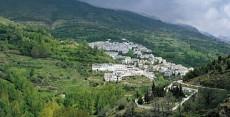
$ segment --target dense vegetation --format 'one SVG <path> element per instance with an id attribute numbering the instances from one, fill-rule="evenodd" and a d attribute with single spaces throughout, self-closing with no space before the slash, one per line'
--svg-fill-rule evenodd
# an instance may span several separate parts
<path id="1" fill-rule="evenodd" d="M 222 103 L 225 98 L 227 98 L 229 94 L 229 91 L 223 90 L 214 89 L 206 88 L 200 88 L 197 95 L 194 96 L 180 108 L 177 113 L 178 116 L 183 116 L 188 117 L 186 116 L 197 117 L 202 117 L 200 116 L 207 117 L 223 117 L 218 115 L 217 115 L 213 113 L 211 115 L 210 113 Z M 230 108 L 225 108 L 228 113 L 229 109 Z M 226 113 L 225 117 L 227 115 Z M 223 114 L 224 116 L 224 113 Z"/>
<path id="2" fill-rule="evenodd" d="M 120 84 L 104 83 L 102 73 L 95 73 L 91 71 L 91 67 L 92 63 L 96 63 L 115 62 L 101 50 L 91 49 L 84 40 L 91 41 L 104 40 L 108 38 L 119 41 L 123 38 L 142 44 L 153 50 L 154 54 L 175 62 L 190 66 L 201 66 L 219 55 L 223 55 L 230 54 L 230 46 L 217 40 L 212 37 L 206 36 L 193 29 L 181 26 L 164 23 L 158 20 L 145 17 L 130 12 L 97 8 L 75 0 L 24 0 L 23 2 L 16 0 L 0 0 L 0 15 L 25 24 L 16 23 L 0 17 L 0 116 L 7 117 L 38 117 L 72 117 L 74 116 L 85 117 L 93 115 L 100 116 L 161 116 L 162 112 L 153 114 L 151 110 L 146 113 L 142 110 L 136 109 L 132 100 L 139 97 L 140 103 L 144 103 L 141 96 L 145 95 L 149 95 L 148 88 L 152 86 L 152 82 L 142 77 L 133 77 L 123 81 Z M 186 76 L 185 80 L 200 84 L 205 86 L 221 88 L 229 90 L 230 79 L 230 64 L 229 57 L 221 57 L 204 67 L 197 68 Z M 202 116 L 211 109 L 216 107 L 227 95 L 226 90 L 212 89 L 200 89 L 199 94 L 191 100 L 183 108 L 183 114 L 179 108 L 179 114 L 194 116 Z M 152 94 L 156 99 L 169 96 L 162 90 L 169 82 L 160 76 L 152 87 Z M 183 97 L 180 86 L 175 89 L 170 91 L 177 97 Z M 133 56 L 133 52 L 129 51 L 128 56 Z M 173 113 L 165 113 L 170 116 Z M 162 105 L 162 100 L 158 100 Z"/>
<path id="3" fill-rule="evenodd" d="M 56 39 L 46 30 L 40 27 L 23 25 L 15 23 L 3 18 L 0 18 L 0 93 L 0 116 L 9 117 L 19 117 L 23 116 L 30 117 L 36 116 L 47 117 L 54 117 L 87 116 L 101 112 L 106 107 L 112 107 L 124 94 L 123 88 L 112 84 L 96 84 L 87 79 L 91 77 L 95 78 L 99 75 L 93 75 L 91 68 L 91 63 L 111 62 L 115 62 L 102 51 L 90 49 L 86 43 L 87 42 L 81 42 L 77 43 L 73 41 L 60 41 Z"/>
<path id="4" fill-rule="evenodd" d="M 105 40 L 109 38 L 113 40 L 119 40 L 123 38 L 142 44 L 152 49 L 155 55 L 164 57 L 168 60 L 188 66 L 201 66 L 213 59 L 219 55 L 229 54 L 230 46 L 215 39 L 215 38 L 203 35 L 198 31 L 192 28 L 177 25 L 169 24 L 160 21 L 135 14 L 130 12 L 117 10 L 110 10 L 101 8 L 97 8 L 81 2 L 74 0 L 25 0 L 21 2 L 17 0 L 0 0 L 0 15 L 20 22 L 35 23 L 48 26 L 56 37 L 65 38 L 67 37 L 79 40 L 86 40 L 90 41 Z"/>
<path id="5" fill-rule="evenodd" d="M 192 81 L 192 82 L 197 84 L 198 83 L 201 85 L 209 87 L 220 88 L 230 90 L 230 56 L 226 57 L 223 57 L 219 56 L 217 60 L 214 60 L 214 61 L 210 63 L 205 66 L 198 68 L 193 71 L 189 73 L 185 76 L 184 80 L 188 81 Z"/>
<path id="6" fill-rule="evenodd" d="M 213 117 L 223 116 L 227 116 L 230 115 L 230 110 L 229 112 L 230 108 L 230 98 L 225 99 L 222 103 L 219 104 L 217 108 L 216 108 L 212 111 L 208 113 L 208 116 Z"/>
<path id="7" fill-rule="evenodd" d="M 200 88 L 199 91 L 198 95 L 192 100 L 191 100 L 184 105 L 183 109 L 183 113 L 184 115 L 197 116 L 218 117 L 225 116 L 229 116 L 229 106 L 229 100 L 228 102 L 230 87 L 229 88 L 230 80 L 230 56 L 226 56 L 226 57 L 219 56 L 218 59 L 214 60 L 214 61 L 209 63 L 205 66 L 197 68 L 193 71 L 189 72 L 184 78 L 184 80 L 188 82 L 196 85 L 199 84 L 206 87 L 207 88 Z M 227 101 L 222 101 L 225 100 Z"/>

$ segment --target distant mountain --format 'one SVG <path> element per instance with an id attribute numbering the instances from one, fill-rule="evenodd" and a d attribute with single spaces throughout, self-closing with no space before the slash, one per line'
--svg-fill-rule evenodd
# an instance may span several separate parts
<path id="1" fill-rule="evenodd" d="M 203 34 L 191 27 L 171 24 L 163 22 L 162 21 L 126 11 L 98 8 L 85 3 L 74 0 L 23 0 L 23 2 L 18 0 L 0 0 L 0 15 L 19 22 L 33 23 L 45 25 L 50 28 L 50 29 L 54 35 L 59 38 L 70 38 L 80 40 L 96 41 L 101 40 L 105 40 L 109 38 L 120 41 L 123 38 L 142 44 L 153 50 L 155 55 L 164 57 L 168 60 L 188 66 L 200 66 L 215 58 L 218 55 L 230 54 L 230 45 L 217 40 L 209 36 Z"/>
<path id="2" fill-rule="evenodd" d="M 207 32 L 200 32 L 205 35 L 213 38 L 218 38 L 213 35 Z"/>
<path id="3" fill-rule="evenodd" d="M 230 37 L 224 36 L 215 36 L 207 32 L 200 32 L 203 34 L 210 37 L 215 39 L 226 43 L 230 43 Z"/>
<path id="4" fill-rule="evenodd" d="M 198 68 L 197 68 L 193 71 L 187 74 L 184 79 L 185 81 L 189 81 L 195 84 L 200 84 L 204 86 L 216 88 L 218 88 L 230 90 L 230 55 L 227 57 L 223 57 L 219 56 L 217 60 L 214 60 L 214 61 L 210 63 L 205 66 Z"/>
<path id="5" fill-rule="evenodd" d="M 230 37 L 224 36 L 219 36 L 218 38 L 224 41 L 225 42 L 230 43 Z"/>

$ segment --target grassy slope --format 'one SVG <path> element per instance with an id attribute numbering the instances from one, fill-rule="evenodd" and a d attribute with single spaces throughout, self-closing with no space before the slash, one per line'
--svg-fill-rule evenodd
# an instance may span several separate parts
<path id="1" fill-rule="evenodd" d="M 38 0 L 24 0 L 23 4 L 21 1 L 13 0 L 7 0 L 9 1 L 0 0 L 0 2 L 5 2 L 0 5 L 0 15 L 7 17 L 14 20 L 21 21 L 36 21 L 45 23 L 52 27 L 53 34 L 57 37 L 66 38 L 66 37 L 70 38 L 93 41 L 100 40 L 104 40 L 108 38 L 112 38 L 114 40 L 118 40 L 122 38 L 126 38 L 135 42 L 143 44 L 152 49 L 157 56 L 161 56 L 171 61 L 189 66 L 200 66 L 215 58 L 218 55 L 228 54 L 229 52 L 230 46 L 216 40 L 211 37 L 206 36 L 201 34 L 195 30 L 191 30 L 185 27 L 181 26 L 164 23 L 160 21 L 141 16 L 136 14 L 124 11 L 103 9 L 94 7 L 87 4 L 83 3 L 73 0 Z"/>

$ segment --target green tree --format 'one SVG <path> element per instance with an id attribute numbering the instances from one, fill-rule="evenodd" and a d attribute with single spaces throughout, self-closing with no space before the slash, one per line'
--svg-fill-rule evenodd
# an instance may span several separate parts
<path id="1" fill-rule="evenodd" d="M 31 56 L 35 58 L 45 58 L 49 56 L 50 54 L 50 48 L 46 46 L 48 46 L 49 45 L 45 45 L 44 42 L 43 43 L 37 44 L 32 47 L 31 52 Z"/>
<path id="2" fill-rule="evenodd" d="M 144 100 L 147 104 L 148 103 L 151 101 L 150 97 L 149 90 L 147 90 L 144 96 Z"/>
<path id="3" fill-rule="evenodd" d="M 223 67 L 219 64 L 217 65 L 216 66 L 216 70 L 217 68 L 218 72 L 222 73 L 223 71 Z"/>
<path id="4" fill-rule="evenodd" d="M 134 58 L 135 56 L 134 51 L 130 49 L 129 49 L 128 53 L 124 54 L 126 56 L 130 56 L 128 57 Z"/>
<path id="5" fill-rule="evenodd" d="M 145 103 L 144 102 L 142 98 L 143 97 L 139 97 L 137 103 L 141 105 Z"/>
<path id="6" fill-rule="evenodd" d="M 57 112 L 60 108 L 60 106 L 55 102 L 50 102 L 46 104 L 40 113 L 40 117 L 54 117 L 56 110 Z"/>
<path id="7" fill-rule="evenodd" d="M 53 113 L 53 117 L 89 117 L 89 114 L 87 112 L 73 108 L 74 107 L 69 107 L 65 108 L 62 108 L 57 110 Z"/>
<path id="8" fill-rule="evenodd" d="M 227 68 L 230 69 L 230 57 L 227 61 Z"/>

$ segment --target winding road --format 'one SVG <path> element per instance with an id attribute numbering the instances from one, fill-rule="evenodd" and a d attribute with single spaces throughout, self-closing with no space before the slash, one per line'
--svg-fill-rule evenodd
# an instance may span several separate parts
<path id="1" fill-rule="evenodd" d="M 183 100 L 179 103 L 175 103 L 177 104 L 170 110 L 175 111 L 186 102 L 193 96 L 198 93 L 198 88 L 212 89 L 219 90 L 224 90 L 226 89 L 214 88 L 206 87 L 202 86 L 187 84 L 182 81 L 183 80 L 177 80 L 179 81 L 174 81 L 168 85 L 168 86 L 163 89 L 166 90 L 167 93 L 171 87 L 172 87 L 174 83 L 177 83 L 188 87 L 183 87 L 183 89 L 185 89 L 189 91 L 190 92 L 192 92 L 190 95 L 184 98 L 181 99 Z M 135 99 L 135 102 L 138 108 L 147 109 L 149 110 L 152 109 L 154 108 L 151 106 L 139 105 L 138 103 L 138 99 Z M 194 87 L 195 88 L 190 88 L 190 87 Z"/>
<path id="2" fill-rule="evenodd" d="M 182 105 L 186 102 L 194 95 L 198 93 L 198 89 L 195 89 L 186 87 L 186 90 L 190 90 L 188 91 L 194 92 L 185 98 L 184 97 L 180 103 L 176 103 L 176 105 L 170 110 L 174 111 L 176 110 Z M 177 80 L 179 81 L 175 81 L 171 83 L 171 84 L 166 87 L 165 88 L 166 92 L 167 92 L 170 90 L 168 89 L 172 87 L 174 83 L 177 83 L 187 86 L 199 88 L 207 88 L 205 87 L 193 85 L 187 84 L 182 82 L 184 81 L 181 80 Z M 138 108 L 146 109 L 149 110 L 154 108 L 151 106 L 147 106 L 138 104 L 138 99 L 135 99 L 135 102 Z M 183 88 L 185 88 L 184 86 Z"/>

